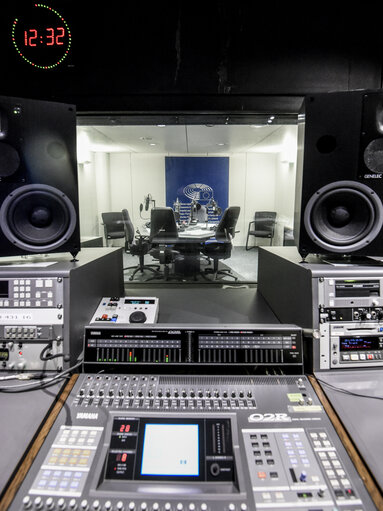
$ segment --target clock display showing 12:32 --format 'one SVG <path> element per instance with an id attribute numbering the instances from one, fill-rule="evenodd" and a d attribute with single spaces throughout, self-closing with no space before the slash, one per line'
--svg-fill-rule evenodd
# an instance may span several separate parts
<path id="1" fill-rule="evenodd" d="M 20 58 L 33 67 L 39 69 L 47 70 L 57 68 L 66 58 L 70 52 L 72 36 L 68 24 L 62 15 L 54 9 L 44 4 L 35 3 L 30 7 L 26 9 L 17 17 L 13 20 L 12 29 L 12 42 Z"/>

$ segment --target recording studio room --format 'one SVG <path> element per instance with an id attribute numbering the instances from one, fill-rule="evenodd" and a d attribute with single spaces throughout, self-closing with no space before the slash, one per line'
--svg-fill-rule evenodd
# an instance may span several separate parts
<path id="1" fill-rule="evenodd" d="M 113 0 L 96 6 L 94 2 L 6 0 L 0 18 L 0 55 L 2 66 L 0 106 L 0 511 L 383 511 L 383 481 L 381 427 L 383 416 L 383 61 L 380 38 L 382 9 L 324 2 L 309 13 L 304 6 L 273 2 L 266 5 L 221 1 L 135 4 Z"/>

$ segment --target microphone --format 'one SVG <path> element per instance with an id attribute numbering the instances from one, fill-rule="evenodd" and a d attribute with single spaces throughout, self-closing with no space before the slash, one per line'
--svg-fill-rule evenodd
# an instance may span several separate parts
<path id="1" fill-rule="evenodd" d="M 148 211 L 149 207 L 150 197 L 150 195 L 147 195 L 145 198 L 145 211 Z"/>

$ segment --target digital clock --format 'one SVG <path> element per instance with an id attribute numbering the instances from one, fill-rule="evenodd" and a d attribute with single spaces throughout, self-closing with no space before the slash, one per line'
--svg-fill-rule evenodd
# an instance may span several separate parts
<path id="1" fill-rule="evenodd" d="M 20 57 L 26 62 L 35 68 L 40 69 L 47 70 L 55 68 L 61 64 L 68 55 L 71 47 L 71 33 L 68 25 L 63 16 L 54 9 L 44 4 L 35 3 L 28 9 L 24 10 L 22 16 L 16 17 L 13 22 L 12 29 L 12 41 L 15 48 Z"/>

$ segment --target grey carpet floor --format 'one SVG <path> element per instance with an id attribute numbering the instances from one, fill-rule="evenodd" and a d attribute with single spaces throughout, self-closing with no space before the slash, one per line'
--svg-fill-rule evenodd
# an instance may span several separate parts
<path id="1" fill-rule="evenodd" d="M 258 249 L 253 249 L 247 252 L 245 247 L 234 247 L 231 254 L 231 257 L 219 262 L 219 269 L 229 268 L 237 278 L 236 283 L 246 282 L 247 283 L 257 283 L 258 263 Z M 152 271 L 137 272 L 134 277 L 133 281 L 128 280 L 135 269 L 124 270 L 124 278 L 125 282 L 144 282 L 154 275 Z M 192 282 L 206 283 L 213 282 L 212 277 L 209 273 L 206 277 L 197 274 L 197 278 L 189 277 L 172 278 L 170 282 Z M 124 268 L 131 266 L 137 266 L 139 257 L 124 253 Z M 145 264 L 158 264 L 158 261 L 154 260 L 150 255 L 146 255 L 144 260 Z M 212 263 L 208 265 L 206 259 L 201 259 L 201 272 L 206 268 L 212 268 Z M 233 283 L 234 279 L 224 276 L 220 276 L 219 282 Z M 152 279 L 148 282 L 155 284 L 164 282 L 161 269 L 161 274 L 160 278 Z"/>

